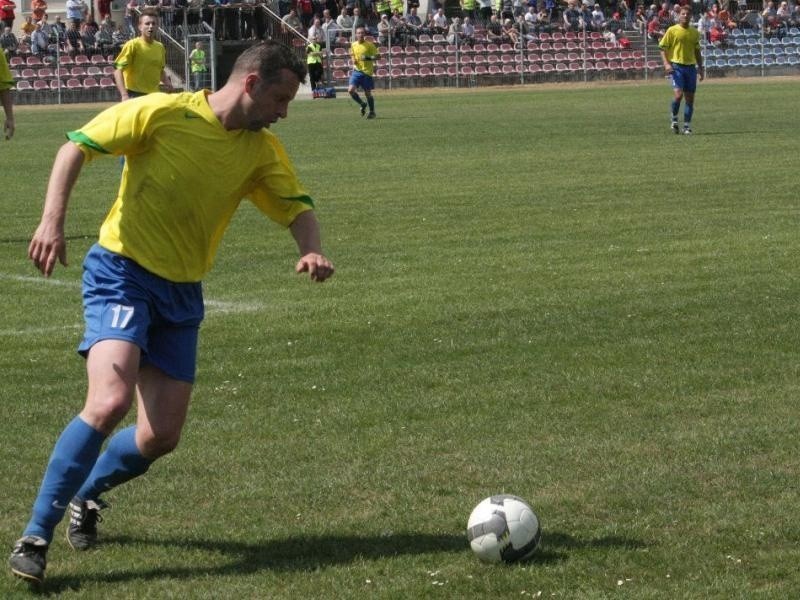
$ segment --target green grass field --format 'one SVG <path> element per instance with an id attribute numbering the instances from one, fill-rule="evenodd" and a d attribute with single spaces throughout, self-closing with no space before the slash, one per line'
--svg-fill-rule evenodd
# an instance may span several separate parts
<path id="1" fill-rule="evenodd" d="M 68 549 L 60 526 L 49 557 L 47 595 L 69 598 L 790 598 L 800 596 L 799 433 L 798 199 L 796 80 L 709 83 L 699 89 L 692 138 L 669 133 L 667 84 L 377 94 L 378 120 L 365 122 L 349 99 L 297 101 L 276 129 L 316 203 L 337 276 L 320 286 L 292 273 L 296 255 L 288 235 L 245 203 L 232 224 L 204 290 L 210 307 L 202 331 L 197 386 L 182 444 L 144 477 L 109 493 L 101 549 L 79 555 Z M 86 122 L 96 108 L 19 109 L 17 138 L 1 145 L 3 181 L 0 197 L 0 359 L 2 416 L 0 530 L 8 551 L 24 525 L 57 432 L 81 408 L 85 386 L 82 360 L 73 352 L 81 334 L 80 265 L 117 188 L 119 165 L 112 158 L 87 165 L 73 196 L 68 224 L 70 265 L 44 282 L 25 258 L 28 238 L 38 222 L 49 166 L 65 131 Z M 505 567 L 479 564 L 465 540 L 466 519 L 475 503 L 498 491 L 521 495 L 533 505 L 543 524 L 543 547 L 533 562 Z M 27 597 L 27 589 L 9 577 L 0 577 L 0 598 Z"/>

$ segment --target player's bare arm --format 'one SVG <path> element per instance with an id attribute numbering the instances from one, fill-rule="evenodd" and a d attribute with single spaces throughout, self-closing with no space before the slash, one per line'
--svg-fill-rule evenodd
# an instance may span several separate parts
<path id="1" fill-rule="evenodd" d="M 67 142 L 58 151 L 48 185 L 42 217 L 29 245 L 28 256 L 40 272 L 46 277 L 51 276 L 57 259 L 63 266 L 67 266 L 66 245 L 64 234 L 64 225 L 69 197 L 83 165 L 84 156 L 81 150 L 71 142 Z"/>
<path id="2" fill-rule="evenodd" d="M 297 244 L 301 257 L 295 268 L 297 273 L 307 272 L 313 281 L 322 282 L 334 274 L 334 268 L 332 264 L 323 254 L 321 248 L 321 239 L 319 225 L 313 211 L 307 211 L 299 214 L 289 228 Z"/>

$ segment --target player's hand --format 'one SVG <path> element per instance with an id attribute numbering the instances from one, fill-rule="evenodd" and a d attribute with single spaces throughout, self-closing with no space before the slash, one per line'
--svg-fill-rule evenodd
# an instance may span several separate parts
<path id="1" fill-rule="evenodd" d="M 334 269 L 333 265 L 323 254 L 313 253 L 309 253 L 300 258 L 296 266 L 296 273 L 308 272 L 312 281 L 322 282 L 334 274 Z"/>
<path id="2" fill-rule="evenodd" d="M 63 227 L 42 222 L 34 233 L 28 249 L 28 257 L 33 261 L 34 265 L 46 278 L 52 274 L 57 259 L 63 266 L 67 266 L 66 245 Z"/>
<path id="3" fill-rule="evenodd" d="M 5 120 L 4 126 L 5 140 L 9 140 L 13 137 L 15 130 L 15 121 L 13 117 L 10 117 Z"/>
<path id="4" fill-rule="evenodd" d="M 700 82 L 701 81 L 703 81 L 705 77 L 705 67 L 703 66 L 698 69 L 698 74 Z"/>

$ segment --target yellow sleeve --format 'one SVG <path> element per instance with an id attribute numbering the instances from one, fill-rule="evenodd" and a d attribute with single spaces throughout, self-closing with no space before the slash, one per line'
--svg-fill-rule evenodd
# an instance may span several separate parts
<path id="1" fill-rule="evenodd" d="M 146 135 L 148 121 L 153 117 L 153 111 L 140 106 L 150 104 L 148 97 L 143 97 L 118 103 L 105 110 L 81 128 L 67 133 L 67 138 L 78 145 L 88 160 L 105 154 L 120 155 L 124 154 L 131 155 L 139 153 L 146 148 L 148 139 Z"/>
<path id="2" fill-rule="evenodd" d="M 299 181 L 284 149 L 278 139 L 272 136 L 270 144 L 274 156 L 267 158 L 248 196 L 255 206 L 274 221 L 286 227 L 290 225 L 298 215 L 305 211 L 313 209 L 313 201 Z"/>
<path id="3" fill-rule="evenodd" d="M 14 81 L 4 53 L 0 51 L 0 91 L 9 89 L 13 87 Z"/>

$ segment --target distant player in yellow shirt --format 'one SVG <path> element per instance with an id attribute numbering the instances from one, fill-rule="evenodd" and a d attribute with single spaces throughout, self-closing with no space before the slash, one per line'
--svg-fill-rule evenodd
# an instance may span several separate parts
<path id="1" fill-rule="evenodd" d="M 368 119 L 374 119 L 376 115 L 373 95 L 375 62 L 379 57 L 379 52 L 374 43 L 365 40 L 366 34 L 364 27 L 358 27 L 355 32 L 356 41 L 352 42 L 350 49 L 350 55 L 353 68 L 349 80 L 348 92 L 355 102 L 359 104 L 362 116 L 366 115 Z M 366 97 L 366 103 L 361 99 L 357 91 L 359 87 L 363 90 Z M 369 107 L 369 112 L 367 115 L 367 107 Z"/>
<path id="2" fill-rule="evenodd" d="M 169 95 L 159 93 L 115 104 L 69 136 L 57 154 L 47 190 L 42 218 L 29 245 L 28 256 L 43 275 L 50 276 L 57 261 L 66 264 L 64 225 L 70 193 L 85 163 L 109 154 L 127 156 L 117 197 L 101 229 L 99 242 L 91 248 L 84 261 L 83 289 L 85 332 L 79 350 L 86 358 L 88 391 L 83 410 L 66 426 L 55 445 L 27 526 L 9 558 L 12 573 L 37 585 L 43 582 L 48 549 L 55 529 L 69 505 L 68 543 L 76 550 L 90 549 L 96 542 L 102 493 L 147 472 L 152 462 L 176 448 L 186 418 L 195 374 L 198 331 L 204 314 L 201 280 L 211 267 L 217 246 L 241 200 L 247 198 L 271 219 L 288 228 L 296 242 L 300 256 L 294 271 L 308 273 L 313 281 L 323 282 L 335 272 L 332 265 L 322 252 L 319 227 L 310 197 L 301 185 L 280 142 L 267 128 L 287 114 L 288 106 L 306 76 L 306 65 L 288 47 L 267 41 L 246 49 L 237 59 L 227 82 L 218 92 L 200 91 Z M 137 405 L 136 424 L 111 434 L 129 411 L 135 398 Z"/>
<path id="3" fill-rule="evenodd" d="M 681 100 L 685 98 L 683 134 L 692 134 L 691 123 L 698 76 L 700 80 L 704 80 L 704 69 L 700 44 L 700 34 L 698 30 L 690 26 L 691 12 L 690 7 L 681 7 L 679 15 L 679 23 L 667 29 L 659 44 L 662 59 L 667 76 L 671 76 L 674 96 L 671 106 L 671 129 L 674 133 L 679 134 L 678 116 Z"/>
<path id="4" fill-rule="evenodd" d="M 168 91 L 172 89 L 171 83 L 164 70 L 166 63 L 166 54 L 165 47 L 153 38 L 159 27 L 159 14 L 156 8 L 145 8 L 139 18 L 138 28 L 140 35 L 124 44 L 114 63 L 116 69 L 114 73 L 115 84 L 123 101 L 132 98 L 159 91 L 159 83 L 163 84 Z"/>
<path id="5" fill-rule="evenodd" d="M 4 53 L 0 51 L 0 102 L 3 107 L 5 116 L 4 127 L 5 140 L 12 139 L 15 129 L 15 124 L 13 106 L 13 99 L 11 89 L 14 85 L 14 80 Z"/>

